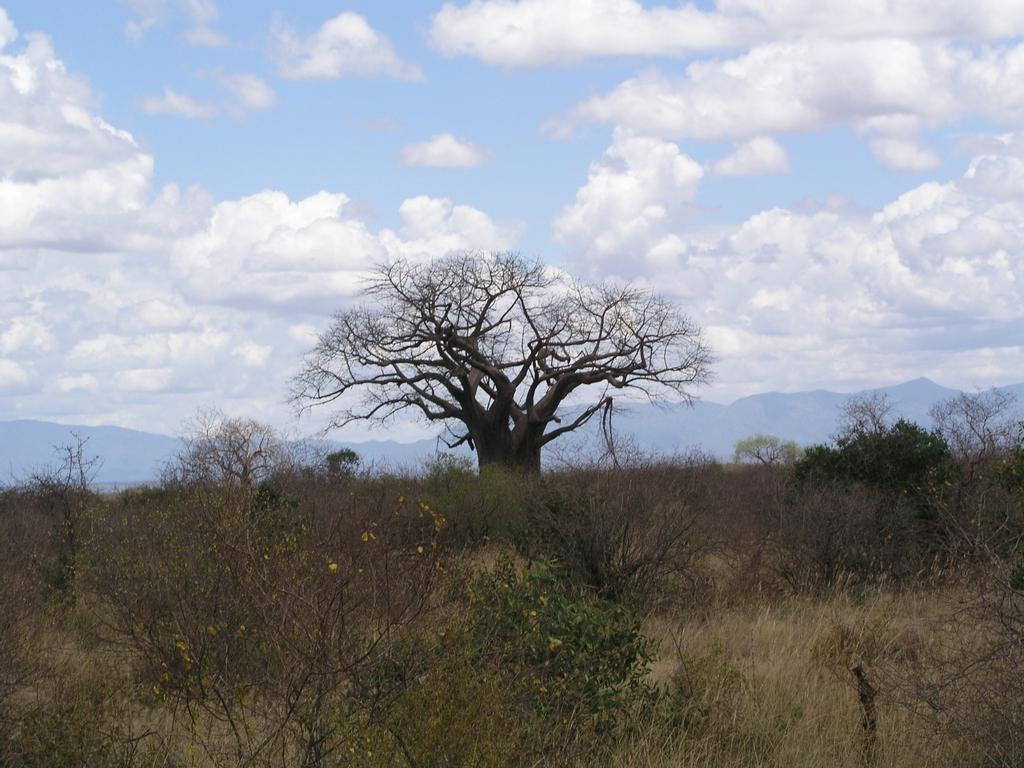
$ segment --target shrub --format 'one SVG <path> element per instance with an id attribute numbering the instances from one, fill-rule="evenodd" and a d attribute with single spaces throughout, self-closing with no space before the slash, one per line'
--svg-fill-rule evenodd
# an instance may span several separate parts
<path id="1" fill-rule="evenodd" d="M 12 719 L 11 704 L 15 694 L 37 682 L 43 669 L 41 656 L 46 653 L 34 631 L 43 610 L 43 587 L 35 562 L 50 549 L 48 520 L 43 518 L 34 507 L 34 498 L 23 491 L 0 491 L 0 739 Z"/>
<path id="2" fill-rule="evenodd" d="M 67 605 L 73 605 L 76 599 L 76 577 L 81 546 L 81 528 L 87 511 L 97 500 L 90 487 L 99 461 L 86 455 L 86 441 L 75 435 L 73 442 L 58 449 L 61 460 L 57 465 L 35 472 L 27 488 L 33 499 L 35 508 L 49 524 L 51 543 L 46 554 L 41 554 L 38 564 L 50 597 Z"/>
<path id="3" fill-rule="evenodd" d="M 362 463 L 361 458 L 357 452 L 349 448 L 342 448 L 327 454 L 324 458 L 324 470 L 329 477 L 336 479 L 347 479 L 354 475 Z"/>
<path id="4" fill-rule="evenodd" d="M 1024 590 L 1014 584 L 1011 565 L 995 557 L 974 573 L 974 587 L 959 609 L 944 616 L 936 632 L 943 641 L 928 648 L 928 654 L 917 663 L 907 666 L 892 665 L 885 670 L 888 684 L 900 702 L 934 725 L 936 729 L 968 741 L 984 758 L 979 763 L 1006 768 L 1016 768 L 1024 763 L 1024 640 Z"/>
<path id="5" fill-rule="evenodd" d="M 447 530 L 447 541 L 457 546 L 473 546 L 489 540 L 514 541 L 528 532 L 527 508 L 538 480 L 498 465 L 487 465 L 478 472 L 467 462 L 445 460 L 443 464 L 434 464 L 424 479 L 422 487 L 422 495 L 432 507 L 443 512 L 449 523 Z"/>
<path id="6" fill-rule="evenodd" d="M 906 578 L 929 566 L 927 542 L 922 542 L 918 533 L 920 526 L 915 508 L 902 497 L 888 498 L 876 491 L 862 486 L 823 483 L 793 492 L 782 510 L 776 536 L 782 547 L 781 559 L 778 564 L 779 573 L 792 588 L 799 591 L 837 583 L 842 580 L 869 581 L 890 578 Z"/>
<path id="7" fill-rule="evenodd" d="M 1016 441 L 1012 446 L 1001 472 L 1002 480 L 1006 487 L 1015 492 L 1024 496 L 1024 421 L 1019 426 Z"/>
<path id="8" fill-rule="evenodd" d="M 950 556 L 948 520 L 943 519 L 944 498 L 956 470 L 949 449 L 940 435 L 901 419 L 890 426 L 861 419 L 837 437 L 834 445 L 810 446 L 794 467 L 794 493 L 780 531 L 785 546 L 808 557 L 818 566 L 819 576 L 829 582 L 842 572 L 861 577 L 895 576 L 904 577 L 931 568 L 937 558 Z"/>
<path id="9" fill-rule="evenodd" d="M 463 626 L 453 625 L 430 643 L 426 638 L 412 638 L 377 662 L 371 685 L 363 691 L 362 699 L 339 712 L 339 752 L 350 765 L 368 768 L 440 765 L 456 768 L 503 768 L 527 763 L 526 756 L 537 755 L 536 722 L 515 698 L 515 683 L 508 671 L 482 663 L 473 653 Z"/>
<path id="10" fill-rule="evenodd" d="M 179 494 L 155 504 L 139 496 L 123 496 L 115 513 L 91 530 L 95 556 L 87 571 L 90 589 L 98 596 L 117 644 L 134 649 L 137 677 L 156 705 L 186 709 L 223 724 L 225 733 L 200 740 L 212 760 L 253 761 L 267 752 L 327 754 L 334 743 L 329 715 L 369 663 L 375 649 L 425 610 L 438 569 L 436 541 L 444 520 L 397 498 L 360 499 L 345 493 L 346 506 L 322 517 L 296 506 L 296 501 L 266 484 L 250 490 L 235 484 L 210 487 L 204 484 L 185 488 Z"/>
<path id="11" fill-rule="evenodd" d="M 133 721 L 134 715 L 126 691 L 118 688 L 109 670 L 102 670 L 106 677 L 84 673 L 79 677 L 64 670 L 51 687 L 37 692 L 37 696 L 19 709 L 6 739 L 0 733 L 0 765 L 24 768 L 155 768 L 174 764 L 171 751 L 158 733 L 151 729 L 139 729 Z"/>
<path id="12" fill-rule="evenodd" d="M 689 506 L 695 475 L 685 468 L 660 465 L 629 469 L 582 469 L 554 475 L 529 498 L 529 526 L 518 546 L 530 558 L 548 558 L 558 561 L 575 583 L 594 590 L 605 599 L 636 601 L 645 608 L 681 588 L 692 588 L 696 584 L 695 563 L 703 545 Z"/>
<path id="13" fill-rule="evenodd" d="M 642 635 L 638 618 L 623 606 L 593 597 L 566 584 L 559 566 L 539 561 L 524 573 L 518 572 L 509 560 L 471 582 L 469 595 L 472 615 L 470 632 L 477 656 L 513 671 L 533 705 L 549 719 L 557 721 L 571 714 L 589 719 L 599 730 L 612 727 L 629 700 L 649 693 L 644 679 L 654 652 L 653 643 Z"/>
<path id="14" fill-rule="evenodd" d="M 809 447 L 794 468 L 797 484 L 851 482 L 889 493 L 920 498 L 924 497 L 950 476 L 953 467 L 949 448 L 938 433 L 928 431 L 915 424 L 901 419 L 891 426 L 875 431 L 860 430 L 840 435 L 833 446 L 821 445 Z"/>

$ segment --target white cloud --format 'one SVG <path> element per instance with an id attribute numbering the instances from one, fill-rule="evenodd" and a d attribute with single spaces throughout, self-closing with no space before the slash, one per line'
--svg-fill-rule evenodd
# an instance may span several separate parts
<path id="1" fill-rule="evenodd" d="M 117 312 L 117 328 L 120 333 L 131 335 L 149 333 L 155 331 L 176 331 L 185 329 L 196 316 L 178 297 L 151 298 L 124 306 Z"/>
<path id="2" fill-rule="evenodd" d="M 51 246 L 80 251 L 150 247 L 155 237 L 165 237 L 182 228 L 202 204 L 194 192 L 183 194 L 174 186 L 163 189 L 155 201 L 150 200 L 153 159 L 140 149 L 129 132 L 114 128 L 90 110 L 96 98 L 82 79 L 68 73 L 44 36 L 29 33 L 22 48 L 0 55 L 0 166 L 5 170 L 0 178 L 0 251 L 8 249 L 0 263 L 26 260 L 24 249 Z"/>
<path id="3" fill-rule="evenodd" d="M 982 0 L 969 4 L 954 0 L 886 0 L 882 2 L 849 3 L 844 0 L 718 0 L 717 7 L 719 12 L 731 18 L 755 17 L 763 20 L 765 33 L 772 36 L 788 35 L 806 37 L 826 35 L 843 39 L 874 37 L 903 37 L 923 39 L 948 38 L 982 42 L 1014 37 L 1024 34 L 1024 9 L 1018 4 L 1004 0 Z"/>
<path id="4" fill-rule="evenodd" d="M 487 214 L 470 206 L 456 204 L 448 198 L 438 198 L 423 195 L 404 200 L 399 209 L 402 225 L 398 231 L 382 230 L 378 237 L 390 257 L 432 258 L 456 251 L 498 251 L 510 249 L 518 239 L 518 233 L 514 228 L 494 222 Z"/>
<path id="5" fill-rule="evenodd" d="M 191 26 L 183 33 L 184 39 L 192 45 L 208 47 L 224 47 L 230 44 L 230 40 L 213 26 L 219 17 L 219 8 L 213 0 L 177 0 L 169 4 L 164 0 L 124 0 L 137 18 L 126 22 L 125 33 L 132 42 L 141 42 L 146 32 L 150 29 L 160 24 L 169 16 L 187 20 Z"/>
<path id="6" fill-rule="evenodd" d="M 11 390 L 26 385 L 29 380 L 28 374 L 22 366 L 12 360 L 0 359 L 0 391 Z"/>
<path id="7" fill-rule="evenodd" d="M 479 166 L 488 160 L 489 155 L 482 147 L 448 133 L 443 133 L 434 136 L 426 141 L 407 145 L 401 149 L 401 157 L 403 164 L 411 166 L 460 168 Z"/>
<path id="8" fill-rule="evenodd" d="M 265 81 L 251 74 L 227 74 L 219 73 L 214 77 L 220 85 L 233 95 L 235 103 L 239 108 L 246 110 L 262 110 L 267 109 L 274 105 L 276 98 L 275 92 Z"/>
<path id="9" fill-rule="evenodd" d="M 646 7 L 633 0 L 474 0 L 465 4 L 446 3 L 433 18 L 429 34 L 432 44 L 445 55 L 473 55 L 488 63 L 505 67 L 530 67 L 571 63 L 594 57 L 621 56 L 685 56 L 697 52 L 733 50 L 773 40 L 821 39 L 851 40 L 871 38 L 951 39 L 986 42 L 1024 35 L 1024 10 L 1019 4 L 1002 0 L 984 0 L 966 5 L 959 0 L 893 0 L 889 2 L 852 3 L 847 0 L 719 0 L 711 10 L 701 11 L 691 3 Z"/>
<path id="10" fill-rule="evenodd" d="M 920 170 L 938 165 L 938 155 L 920 146 L 916 133 L 962 119 L 978 119 L 1013 128 L 1024 126 L 1024 43 L 977 48 L 940 41 L 887 38 L 841 40 L 816 38 L 766 43 L 733 58 L 693 61 L 679 77 L 649 69 L 547 121 L 544 129 L 553 137 L 568 138 L 582 122 L 605 122 L 639 133 L 677 140 L 748 140 L 759 135 L 819 131 L 839 125 L 850 125 L 876 139 L 872 150 L 887 166 Z"/>
<path id="11" fill-rule="evenodd" d="M 127 4 L 135 14 L 137 18 L 127 22 L 125 26 L 125 34 L 128 39 L 137 42 L 141 41 L 146 31 L 159 23 L 163 16 L 165 9 L 163 0 L 125 0 Z"/>
<path id="12" fill-rule="evenodd" d="M 252 341 L 247 341 L 235 347 L 232 351 L 232 355 L 240 359 L 244 366 L 257 368 L 266 365 L 273 351 L 272 347 L 265 345 L 260 345 Z"/>
<path id="13" fill-rule="evenodd" d="M 200 26 L 208 26 L 217 20 L 219 16 L 219 10 L 216 4 L 213 0 L 184 0 L 184 4 L 187 11 L 193 22 Z"/>
<path id="14" fill-rule="evenodd" d="M 381 260 L 393 255 L 431 256 L 461 249 L 488 249 L 510 246 L 515 236 L 495 224 L 487 215 L 471 207 L 456 205 L 448 200 L 423 196 L 405 201 L 399 209 L 403 225 L 397 233 L 386 229 L 374 234 L 360 218 L 350 199 L 345 194 L 325 192 L 294 202 L 281 192 L 267 191 L 238 200 L 219 203 L 204 230 L 177 243 L 172 254 L 172 272 L 191 298 L 212 303 L 245 303 L 296 309 L 330 311 L 339 301 L 356 294 L 367 271 Z"/>
<path id="15" fill-rule="evenodd" d="M 0 153 L 3 178 L 21 181 L 37 181 L 50 176 L 88 171 L 135 158 L 141 154 L 130 134 L 116 129 L 84 107 L 94 98 L 87 85 L 80 79 L 68 73 L 62 62 L 56 58 L 49 40 L 40 34 L 29 34 L 21 51 L 0 54 Z"/>
<path id="16" fill-rule="evenodd" d="M 0 8 L 0 51 L 10 43 L 17 39 L 17 29 L 5 10 L 6 9 Z"/>
<path id="17" fill-rule="evenodd" d="M 370 26 L 364 17 L 354 12 L 343 12 L 324 23 L 317 32 L 304 39 L 300 38 L 290 29 L 279 28 L 275 33 L 278 49 L 278 68 L 281 75 L 294 79 L 330 79 L 349 76 L 382 76 L 407 80 L 423 80 L 423 74 L 419 67 L 402 60 L 388 40 Z"/>
<path id="18" fill-rule="evenodd" d="M 676 55 L 731 46 L 743 39 L 751 39 L 759 25 L 753 20 L 730 19 L 699 11 L 691 5 L 646 9 L 636 0 L 561 0 L 557 4 L 544 0 L 530 0 L 491 2 L 477 0 L 462 7 L 447 2 L 431 21 L 430 38 L 436 48 L 447 55 L 464 54 L 476 56 L 489 63 L 509 67 L 534 67 L 550 63 L 568 63 L 595 56 L 630 55 Z"/>
<path id="19" fill-rule="evenodd" d="M 310 324 L 298 324 L 288 327 L 288 335 L 304 348 L 311 349 L 317 342 L 319 335 L 316 327 Z"/>
<path id="20" fill-rule="evenodd" d="M 20 48 L 6 48 L 0 58 L 0 158 L 5 173 L 0 182 L 0 268 L 9 271 L 0 283 L 0 387 L 9 397 L 0 400 L 0 419 L 23 414 L 83 423 L 111 422 L 153 430 L 173 431 L 197 402 L 232 401 L 242 409 L 274 410 L 279 405 L 289 370 L 305 349 L 267 305 L 254 309 L 244 304 L 210 306 L 194 299 L 173 274 L 172 253 L 176 244 L 209 226 L 215 209 L 202 190 L 153 189 L 153 159 L 141 150 L 130 135 L 107 124 L 92 111 L 97 100 L 83 80 L 69 74 L 44 37 L 29 34 Z M 253 341 L 272 350 L 265 368 L 240 367 L 233 351 L 241 349 L 252 363 L 261 351 L 244 346 Z M 308 312 L 297 318 L 304 322 L 317 315 Z"/>
<path id="21" fill-rule="evenodd" d="M 199 365 L 210 360 L 217 351 L 226 349 L 231 339 L 231 334 L 217 328 L 210 327 L 196 330 L 126 336 L 112 331 L 103 332 L 77 342 L 68 353 L 67 362 L 82 370 L 96 371 L 106 368 L 149 368 L 179 366 L 192 364 Z"/>
<path id="22" fill-rule="evenodd" d="M 209 27 L 203 26 L 197 26 L 189 29 L 185 31 L 184 36 L 185 40 L 193 45 L 202 47 L 219 48 L 230 45 L 230 39 L 220 32 Z"/>
<path id="23" fill-rule="evenodd" d="M 783 173 L 789 172 L 789 160 L 785 149 L 773 138 L 760 136 L 738 145 L 732 153 L 713 164 L 712 173 L 723 176 L 750 176 Z"/>
<path id="24" fill-rule="evenodd" d="M 576 192 L 575 202 L 565 207 L 554 223 L 556 237 L 585 257 L 584 262 L 590 272 L 597 265 L 628 263 L 639 249 L 658 241 L 670 227 L 688 218 L 704 170 L 699 164 L 681 152 L 676 145 L 656 139 L 636 136 L 622 130 L 617 130 L 612 144 L 599 160 L 590 166 L 587 183 Z"/>
<path id="25" fill-rule="evenodd" d="M 150 115 L 165 115 L 192 118 L 207 118 L 216 115 L 220 110 L 219 104 L 211 102 L 197 100 L 189 96 L 165 87 L 161 97 L 148 97 L 144 99 L 141 106 L 143 111 Z"/>
<path id="26" fill-rule="evenodd" d="M 36 317 L 15 317 L 5 324 L 0 319 L 0 355 L 9 356 L 23 351 L 44 352 L 49 352 L 53 345 L 53 336 L 49 328 Z"/>
<path id="27" fill-rule="evenodd" d="M 357 290 L 359 273 L 386 255 L 384 249 L 365 225 L 351 211 L 351 202 L 346 195 L 323 192 L 294 203 L 281 192 L 266 191 L 237 200 L 219 203 L 205 228 L 175 245 L 171 265 L 173 275 L 193 298 L 208 302 L 256 301 L 271 304 L 303 304 L 315 298 L 325 303 L 336 303 L 340 297 L 350 296 Z"/>
<path id="28" fill-rule="evenodd" d="M 581 102 L 566 117 L 552 122 L 553 131 L 564 133 L 581 121 L 609 122 L 663 138 L 716 140 L 724 138 L 744 138 L 762 134 L 810 131 L 840 123 L 865 120 L 869 118 L 909 114 L 929 122 L 961 114 L 961 97 L 952 86 L 966 53 L 937 44 L 917 44 L 904 40 L 833 41 L 822 40 L 766 44 L 733 59 L 696 61 L 687 66 L 683 77 L 673 77 L 652 70 L 626 81 L 608 93 Z"/>
<path id="29" fill-rule="evenodd" d="M 95 392 L 99 387 L 99 382 L 96 377 L 91 374 L 84 374 L 77 376 L 59 376 L 55 381 L 55 387 L 58 392 L 66 393 L 77 392 Z"/>
<path id="30" fill-rule="evenodd" d="M 272 87 L 260 78 L 250 74 L 231 74 L 220 72 L 215 72 L 209 76 L 229 94 L 230 98 L 225 101 L 205 101 L 165 88 L 162 96 L 145 98 L 141 105 L 144 112 L 151 115 L 162 115 L 189 118 L 209 118 L 224 114 L 240 115 L 247 111 L 262 110 L 272 107 L 276 100 L 276 95 Z"/>
<path id="31" fill-rule="evenodd" d="M 893 137 L 877 137 L 870 140 L 869 145 L 872 152 L 879 161 L 887 167 L 898 170 L 919 171 L 931 170 L 941 165 L 941 160 L 936 153 L 922 146 L 916 140 Z"/>
<path id="32" fill-rule="evenodd" d="M 696 229 L 687 211 L 633 225 L 647 200 L 635 192 L 630 206 L 602 207 L 603 216 L 579 217 L 584 201 L 619 200 L 618 189 L 662 188 L 654 197 L 665 198 L 665 185 L 639 184 L 644 164 L 627 162 L 619 171 L 592 169 L 569 213 L 555 222 L 555 230 L 571 249 L 571 262 L 579 270 L 589 270 L 599 258 L 603 273 L 641 279 L 677 297 L 696 321 L 706 326 L 719 352 L 720 392 L 733 394 L 766 388 L 806 388 L 813 386 L 862 385 L 929 374 L 953 384 L 1006 383 L 1018 379 L 1024 351 L 1019 332 L 1024 314 L 1024 140 L 1005 137 L 973 160 L 964 175 L 949 182 L 918 185 L 871 215 L 831 210 L 807 215 L 783 209 L 764 210 L 737 226 Z M 966 366 L 983 366 L 984 375 Z"/>
<path id="33" fill-rule="evenodd" d="M 168 388 L 175 372 L 169 368 L 150 368 L 148 369 L 131 369 L 119 371 L 114 375 L 114 383 L 119 390 L 132 392 L 156 393 Z"/>

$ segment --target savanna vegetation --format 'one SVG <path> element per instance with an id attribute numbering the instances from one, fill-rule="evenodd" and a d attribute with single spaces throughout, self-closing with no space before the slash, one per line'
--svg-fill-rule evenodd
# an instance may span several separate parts
<path id="1" fill-rule="evenodd" d="M 997 392 L 943 403 L 930 428 L 888 418 L 885 401 L 852 402 L 835 441 L 799 453 L 760 437 L 745 447 L 770 449 L 771 459 L 723 464 L 705 456 L 608 461 L 528 473 L 441 456 L 419 473 L 393 474 L 362 468 L 355 454 L 306 455 L 259 424 L 207 414 L 159 486 L 104 494 L 91 490 L 88 446 L 71 446 L 52 468 L 0 495 L 0 762 L 5 766 L 645 766 L 1018 766 L 1024 764 L 1024 438 Z"/>

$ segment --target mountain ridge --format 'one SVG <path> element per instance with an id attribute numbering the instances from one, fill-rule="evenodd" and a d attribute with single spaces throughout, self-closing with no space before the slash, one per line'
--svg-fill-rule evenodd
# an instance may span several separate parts
<path id="1" fill-rule="evenodd" d="M 615 413 L 615 428 L 620 435 L 627 435 L 642 450 L 663 454 L 681 453 L 698 448 L 724 458 L 730 456 L 736 441 L 755 433 L 772 434 L 804 445 L 828 441 L 837 427 L 839 405 L 851 397 L 873 393 L 887 394 L 896 415 L 929 426 L 928 410 L 937 402 L 960 392 L 921 376 L 899 384 L 847 393 L 821 389 L 793 393 L 769 392 L 746 396 L 727 404 L 698 400 L 690 407 L 683 404 L 628 404 Z M 102 460 L 95 473 L 98 484 L 127 484 L 151 482 L 159 477 L 160 469 L 182 448 L 182 438 L 113 426 L 68 425 L 33 419 L 0 421 L 0 483 L 16 483 L 59 461 L 58 448 L 71 442 L 75 433 L 87 440 L 87 453 Z M 407 443 L 387 440 L 351 441 L 325 440 L 321 443 L 331 449 L 345 447 L 357 451 L 365 463 L 396 467 L 420 465 L 438 450 L 436 437 Z M 595 426 L 551 445 L 563 445 L 578 453 L 597 437 Z M 1024 383 L 999 388 L 1018 397 L 1018 414 L 1024 403 Z"/>

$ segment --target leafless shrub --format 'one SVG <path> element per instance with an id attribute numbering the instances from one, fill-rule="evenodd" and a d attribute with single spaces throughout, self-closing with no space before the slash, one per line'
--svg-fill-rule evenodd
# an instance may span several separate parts
<path id="1" fill-rule="evenodd" d="M 41 518 L 35 515 L 33 509 L 26 509 L 30 504 L 27 494 L 13 490 L 0 491 L 0 744 L 4 741 L 12 720 L 9 704 L 15 693 L 35 679 L 41 667 L 39 643 L 33 640 L 32 623 L 40 611 L 42 586 L 37 579 L 33 561 L 35 556 L 48 547 L 48 532 Z"/>
<path id="2" fill-rule="evenodd" d="M 842 484 L 811 487 L 794 493 L 783 508 L 777 532 L 777 539 L 781 547 L 778 566 L 780 574 L 793 589 L 800 590 L 836 583 L 840 580 L 872 581 L 906 577 L 928 567 L 917 535 L 912 505 L 888 498 L 862 486 Z"/>
<path id="3" fill-rule="evenodd" d="M 913 665 L 891 664 L 884 668 L 887 686 L 893 691 L 893 697 L 936 728 L 968 741 L 981 757 L 979 764 L 1011 768 L 1024 764 L 1024 594 L 1019 570 L 1004 560 L 994 559 L 975 570 L 972 589 L 959 609 L 944 618 L 935 629 L 935 637 L 942 641 L 930 644 L 927 652 Z"/>
<path id="4" fill-rule="evenodd" d="M 1008 460 L 1015 444 L 1019 416 L 1015 410 L 1016 398 L 1012 393 L 992 389 L 975 393 L 961 393 L 934 406 L 930 413 L 937 429 L 949 446 L 958 466 L 958 471 L 945 496 L 948 525 L 961 533 L 956 542 L 967 544 L 981 557 L 988 550 L 1004 553 L 1021 532 L 1023 523 L 1020 501 L 1005 481 L 1001 469 Z"/>
<path id="5" fill-rule="evenodd" d="M 960 393 L 933 406 L 929 414 L 954 456 L 966 462 L 972 476 L 995 459 L 1005 455 L 1010 449 L 1013 443 L 1017 425 L 1015 414 L 1016 397 L 1012 393 L 996 389 L 972 393 Z"/>
<path id="6" fill-rule="evenodd" d="M 86 513 L 97 497 L 91 488 L 100 460 L 87 454 L 87 441 L 74 434 L 71 442 L 58 448 L 59 461 L 51 467 L 40 469 L 31 476 L 26 490 L 32 498 L 35 511 L 43 517 L 50 529 L 50 546 L 45 554 L 40 552 L 37 566 L 42 570 L 45 582 L 53 597 L 72 605 L 76 598 L 76 577 L 81 546 L 81 531 Z"/>
<path id="7" fill-rule="evenodd" d="M 694 492 L 694 475 L 672 465 L 654 464 L 626 469 L 581 469 L 552 476 L 531 500 L 529 538 L 525 547 L 528 554 L 555 557 L 579 582 L 595 588 L 604 598 L 657 600 L 666 586 L 693 588 L 697 584 L 696 559 L 703 546 L 689 502 Z"/>
<path id="8" fill-rule="evenodd" d="M 840 415 L 839 434 L 848 436 L 860 434 L 875 435 L 884 432 L 889 426 L 894 408 L 886 393 L 872 392 L 861 395 L 850 397 L 840 407 Z"/>
<path id="9" fill-rule="evenodd" d="M 91 589 L 106 605 L 108 639 L 137 657 L 139 682 L 151 693 L 153 706 L 167 707 L 184 718 L 212 761 L 256 765 L 272 754 L 288 756 L 284 764 L 319 765 L 338 747 L 332 716 L 341 701 L 428 604 L 439 565 L 435 552 L 444 518 L 406 499 L 349 495 L 330 510 L 303 510 L 298 502 L 264 485 L 256 494 L 230 484 L 213 490 L 200 485 L 171 493 L 147 491 L 124 495 L 111 524 L 93 531 L 96 551 L 104 554 L 90 565 Z"/>

